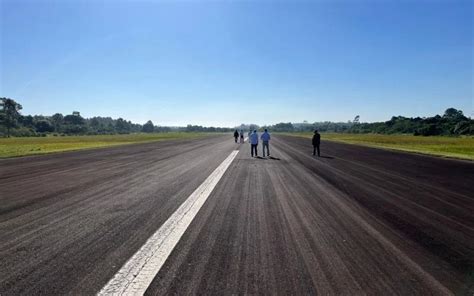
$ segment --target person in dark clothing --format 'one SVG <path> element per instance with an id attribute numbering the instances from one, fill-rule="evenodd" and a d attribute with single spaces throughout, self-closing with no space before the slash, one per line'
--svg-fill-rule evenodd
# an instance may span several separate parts
<path id="1" fill-rule="evenodd" d="M 320 133 L 319 135 L 318 130 L 315 130 L 314 133 L 312 140 L 313 150 L 313 155 L 315 155 L 317 149 L 317 153 L 319 157 L 320 155 Z"/>
<path id="2" fill-rule="evenodd" d="M 239 137 L 239 133 L 238 130 L 235 130 L 234 134 L 235 142 L 236 144 L 237 142 Z"/>

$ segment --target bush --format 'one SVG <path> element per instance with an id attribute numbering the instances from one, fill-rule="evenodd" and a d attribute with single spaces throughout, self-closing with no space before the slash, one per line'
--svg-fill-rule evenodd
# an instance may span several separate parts
<path id="1" fill-rule="evenodd" d="M 35 131 L 33 129 L 25 127 L 19 127 L 21 128 L 13 129 L 11 132 L 11 136 L 18 137 L 28 137 L 35 136 L 37 135 Z"/>
<path id="2" fill-rule="evenodd" d="M 436 124 L 428 124 L 415 131 L 416 136 L 417 135 L 428 136 L 439 135 L 441 134 L 441 130 L 439 128 Z"/>
<path id="3" fill-rule="evenodd" d="M 49 132 L 53 132 L 54 130 L 54 128 L 49 121 L 45 120 L 39 120 L 41 121 L 37 121 L 35 124 L 36 131 L 42 133 Z"/>
<path id="4" fill-rule="evenodd" d="M 472 132 L 474 129 L 474 124 L 468 121 L 464 121 L 457 123 L 455 127 L 454 128 L 453 133 L 460 135 L 467 135 L 472 134 Z"/>

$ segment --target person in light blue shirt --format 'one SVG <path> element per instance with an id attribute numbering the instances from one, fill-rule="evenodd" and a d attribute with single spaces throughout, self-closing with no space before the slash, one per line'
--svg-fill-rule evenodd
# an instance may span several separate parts
<path id="1" fill-rule="evenodd" d="M 249 141 L 251 145 L 251 156 L 254 157 L 254 151 L 255 153 L 255 157 L 258 157 L 257 149 L 258 145 L 258 139 L 259 141 L 258 135 L 256 130 L 254 130 L 251 134 L 249 138 Z"/>
<path id="2" fill-rule="evenodd" d="M 265 157 L 265 147 L 267 150 L 267 155 L 270 156 L 269 147 L 269 142 L 271 138 L 270 134 L 269 134 L 267 129 L 265 129 L 263 134 L 262 134 L 260 139 L 262 140 L 263 146 L 262 144 L 263 150 L 263 157 Z"/>

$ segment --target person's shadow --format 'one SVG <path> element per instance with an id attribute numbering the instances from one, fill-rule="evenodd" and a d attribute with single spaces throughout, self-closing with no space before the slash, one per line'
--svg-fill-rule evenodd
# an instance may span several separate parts
<path id="1" fill-rule="evenodd" d="M 266 160 L 270 159 L 273 160 L 280 160 L 280 158 L 278 158 L 270 156 L 268 158 L 259 156 L 254 157 L 256 158 Z"/>
<path id="2" fill-rule="evenodd" d="M 319 156 L 320 158 L 333 159 L 334 159 L 334 157 L 328 156 Z"/>

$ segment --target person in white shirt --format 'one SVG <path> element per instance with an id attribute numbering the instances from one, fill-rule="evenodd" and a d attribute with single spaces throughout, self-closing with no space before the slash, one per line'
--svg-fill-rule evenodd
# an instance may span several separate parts
<path id="1" fill-rule="evenodd" d="M 270 156 L 269 147 L 269 142 L 271 138 L 270 134 L 269 134 L 267 129 L 265 129 L 263 134 L 262 134 L 260 139 L 262 140 L 263 146 L 262 144 L 263 150 L 263 157 L 265 157 L 265 147 L 267 150 L 267 155 Z"/>
<path id="2" fill-rule="evenodd" d="M 255 129 L 251 135 L 250 134 L 249 141 L 251 145 L 251 155 L 253 158 L 254 154 L 254 150 L 255 152 L 255 157 L 258 157 L 257 149 L 258 145 L 258 135 L 256 130 Z"/>

